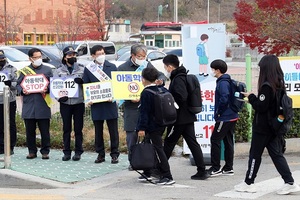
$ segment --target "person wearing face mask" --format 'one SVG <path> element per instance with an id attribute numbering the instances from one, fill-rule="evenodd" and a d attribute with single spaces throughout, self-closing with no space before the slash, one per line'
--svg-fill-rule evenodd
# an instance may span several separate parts
<path id="1" fill-rule="evenodd" d="M 50 131 L 49 133 L 51 113 L 49 98 L 49 86 L 45 88 L 43 92 L 37 93 L 29 93 L 29 91 L 22 87 L 21 84 L 25 76 L 29 75 L 42 74 L 49 80 L 53 75 L 52 70 L 50 67 L 43 65 L 42 60 L 42 54 L 40 50 L 36 48 L 33 48 L 28 51 L 29 60 L 31 61 L 31 64 L 19 70 L 21 72 L 17 81 L 17 89 L 18 93 L 22 96 L 22 101 L 23 105 L 22 110 L 22 118 L 24 119 L 26 131 L 26 141 L 29 153 L 26 158 L 29 159 L 33 159 L 37 157 L 36 136 L 36 126 L 37 124 L 41 134 L 41 147 L 40 152 L 42 155 L 42 159 L 49 159 L 50 145 Z"/>
<path id="2" fill-rule="evenodd" d="M 3 51 L 4 50 L 0 50 L 0 73 L 1 77 L 5 77 L 0 79 L 0 83 L 3 87 L 5 85 L 10 88 L 10 94 L 9 98 L 10 106 L 9 114 L 10 122 L 10 154 L 14 154 L 14 148 L 16 144 L 17 139 L 16 128 L 16 123 L 15 119 L 16 111 L 16 95 L 17 73 L 17 69 L 11 65 L 7 62 L 6 57 Z M 4 154 L 4 121 L 3 116 L 4 112 L 3 97 L 3 93 L 0 93 L 0 116 L 1 114 L 0 121 L 0 154 Z"/>
<path id="3" fill-rule="evenodd" d="M 166 71 L 171 74 L 170 78 L 171 82 L 169 88 L 170 93 L 173 95 L 174 99 L 178 106 L 177 113 L 177 118 L 175 123 L 167 128 L 167 132 L 166 136 L 164 140 L 164 151 L 168 159 L 171 157 L 173 150 L 179 139 L 182 135 L 185 140 L 192 154 L 196 164 L 197 168 L 197 173 L 191 176 L 191 179 L 196 180 L 206 180 L 209 176 L 205 170 L 205 166 L 202 151 L 200 146 L 196 139 L 195 133 L 194 122 L 197 121 L 196 115 L 188 110 L 188 102 L 187 80 L 186 76 L 187 72 L 186 68 L 183 65 L 179 66 L 179 60 L 177 56 L 173 54 L 171 54 L 164 57 L 163 60 L 164 66 Z"/>
<path id="4" fill-rule="evenodd" d="M 138 107 L 140 103 L 138 98 L 137 100 L 125 100 L 124 105 L 124 129 L 126 132 L 126 139 L 128 152 L 132 145 L 136 143 L 137 139 L 137 135 L 136 128 L 139 114 Z M 131 46 L 131 55 L 130 59 L 118 67 L 118 71 L 141 71 L 146 67 L 154 67 L 150 62 L 146 62 L 147 51 L 147 47 L 143 44 L 139 43 L 136 44 Z M 159 74 L 158 81 L 157 79 L 156 84 L 161 85 L 165 83 L 163 82 L 167 79 L 161 71 Z M 127 169 L 132 170 L 131 166 L 130 165 Z"/>
<path id="5" fill-rule="evenodd" d="M 83 139 L 83 132 L 82 132 L 84 121 L 84 116 L 85 108 L 83 96 L 83 91 L 81 83 L 78 87 L 78 97 L 73 97 L 69 98 L 66 96 L 59 98 L 58 100 L 60 103 L 60 112 L 63 122 L 63 140 L 64 146 L 63 151 L 64 155 L 62 158 L 63 161 L 67 161 L 71 159 L 71 142 L 72 122 L 72 118 L 74 123 L 75 143 L 75 153 L 71 160 L 75 161 L 79 161 L 83 152 L 83 145 L 82 147 Z M 77 53 L 71 45 L 63 49 L 63 53 L 62 64 L 58 66 L 54 73 L 54 77 L 71 78 L 83 78 L 84 66 L 77 63 L 76 55 Z"/>
<path id="6" fill-rule="evenodd" d="M 118 110 L 117 105 L 115 101 L 110 100 L 110 101 L 96 103 L 88 102 L 91 107 L 92 119 L 94 124 L 95 130 L 95 149 L 98 154 L 97 159 L 93 162 L 98 163 L 105 162 L 105 152 L 103 135 L 103 131 L 104 119 L 107 125 L 110 137 L 111 161 L 112 164 L 116 164 L 119 162 L 118 158 L 120 153 L 119 152 L 119 143 L 118 120 Z M 111 79 L 111 71 L 117 71 L 116 65 L 113 64 L 106 60 L 105 59 L 105 54 L 104 47 L 100 45 L 96 45 L 91 48 L 91 53 L 93 61 L 86 66 L 84 70 L 83 81 L 85 83 L 89 83 L 106 81 Z"/>
<path id="7" fill-rule="evenodd" d="M 234 131 L 236 123 L 238 119 L 238 113 L 232 110 L 229 105 L 230 101 L 231 90 L 230 83 L 231 78 L 229 74 L 226 74 L 227 70 L 227 64 L 222 60 L 218 59 L 213 61 L 210 65 L 212 71 L 211 74 L 212 76 L 217 78 L 216 83 L 215 95 L 214 116 L 215 122 L 214 129 L 210 138 L 211 144 L 211 162 L 212 166 L 208 169 L 208 173 L 212 176 L 227 175 L 234 175 L 233 165 L 234 155 Z M 225 165 L 221 168 L 220 162 L 221 158 L 221 141 L 223 140 L 225 148 Z"/>

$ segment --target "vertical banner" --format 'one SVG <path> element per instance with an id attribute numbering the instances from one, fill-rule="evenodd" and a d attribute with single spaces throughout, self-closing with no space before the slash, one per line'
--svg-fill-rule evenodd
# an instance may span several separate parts
<path id="1" fill-rule="evenodd" d="M 293 100 L 293 108 L 300 108 L 300 57 L 280 57 L 279 60 L 280 60 L 280 64 L 284 73 L 284 79 L 286 87 L 286 90 L 288 94 Z"/>
<path id="2" fill-rule="evenodd" d="M 213 60 L 218 59 L 225 60 L 225 55 L 226 49 L 225 44 L 226 35 L 225 24 L 221 23 L 215 24 L 184 24 L 182 28 L 183 63 L 184 66 L 188 69 L 190 74 L 195 74 L 200 82 L 203 105 L 202 112 L 197 115 L 197 122 L 195 122 L 195 133 L 197 140 L 201 147 L 203 154 L 210 154 L 210 138 L 215 124 L 214 117 L 214 99 L 215 95 L 216 79 L 210 75 L 211 71 L 210 64 Z M 183 150 L 183 154 L 191 154 L 190 150 L 184 141 Z"/>

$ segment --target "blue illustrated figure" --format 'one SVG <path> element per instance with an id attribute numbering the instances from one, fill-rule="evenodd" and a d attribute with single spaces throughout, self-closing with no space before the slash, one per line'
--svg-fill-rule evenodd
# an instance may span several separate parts
<path id="1" fill-rule="evenodd" d="M 201 42 L 197 45 L 196 50 L 197 55 L 199 58 L 199 74 L 202 75 L 206 76 L 208 75 L 208 71 L 207 67 L 208 63 L 208 50 L 206 42 L 207 42 L 209 37 L 208 36 L 207 34 L 202 34 L 200 37 Z"/>
<path id="2" fill-rule="evenodd" d="M 90 92 L 89 87 L 87 87 L 85 93 L 86 91 L 86 101 L 87 103 L 90 99 Z"/>

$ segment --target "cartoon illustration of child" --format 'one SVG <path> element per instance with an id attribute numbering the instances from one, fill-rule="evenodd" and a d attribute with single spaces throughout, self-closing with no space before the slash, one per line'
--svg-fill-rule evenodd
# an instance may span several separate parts
<path id="1" fill-rule="evenodd" d="M 89 87 L 86 87 L 86 92 L 85 90 L 86 96 L 86 101 L 85 99 L 86 102 L 90 101 L 90 91 Z"/>
<path id="2" fill-rule="evenodd" d="M 199 58 L 199 74 L 201 75 L 208 76 L 208 71 L 207 67 L 208 63 L 208 50 L 206 42 L 208 41 L 209 36 L 206 34 L 202 34 L 200 37 L 201 42 L 197 45 L 196 50 L 196 52 Z"/>

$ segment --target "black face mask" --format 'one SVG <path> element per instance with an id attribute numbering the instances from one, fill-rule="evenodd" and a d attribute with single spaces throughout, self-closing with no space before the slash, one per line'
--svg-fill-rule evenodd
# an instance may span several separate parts
<path id="1" fill-rule="evenodd" d="M 67 62 L 71 65 L 73 65 L 76 61 L 77 63 L 77 61 L 76 57 L 70 57 L 72 58 L 67 58 Z"/>
<path id="2" fill-rule="evenodd" d="M 6 65 L 6 60 L 2 60 L 4 61 L 0 61 L 0 66 L 1 68 L 4 67 L 5 63 Z"/>

